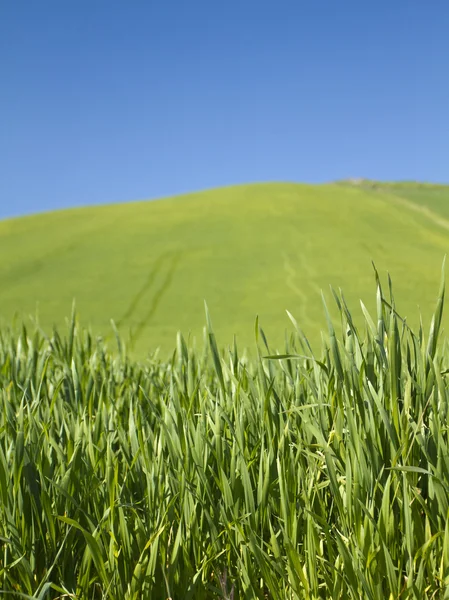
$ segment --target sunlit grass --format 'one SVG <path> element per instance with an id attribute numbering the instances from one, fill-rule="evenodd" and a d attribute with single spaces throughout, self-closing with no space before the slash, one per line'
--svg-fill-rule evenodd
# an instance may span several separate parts
<path id="1" fill-rule="evenodd" d="M 39 330 L 3 331 L 0 336 L 0 589 L 11 597 L 100 599 L 305 599 L 449 599 L 449 474 L 447 352 L 439 338 L 444 292 L 442 285 L 430 333 L 411 331 L 395 310 L 394 299 L 383 292 L 377 280 L 377 314 L 370 316 L 364 307 L 364 328 L 356 329 L 342 294 L 335 294 L 344 335 L 328 321 L 328 341 L 319 356 L 314 357 L 296 320 L 282 355 L 272 350 L 257 322 L 257 358 L 248 363 L 235 345 L 220 353 L 208 313 L 204 352 L 190 349 L 180 334 L 170 363 L 154 357 L 141 365 L 129 359 L 118 337 L 118 347 L 110 349 L 79 326 L 74 316 L 64 337 L 56 331 L 48 337 Z"/>
<path id="2" fill-rule="evenodd" d="M 285 309 L 292 312 L 304 328 L 315 351 L 319 354 L 323 316 L 319 295 L 321 289 L 342 288 L 354 312 L 355 323 L 360 327 L 358 300 L 363 298 L 371 313 L 374 309 L 372 289 L 371 261 L 394 277 L 396 298 L 403 316 L 407 316 L 415 329 L 419 326 L 418 307 L 427 323 L 432 313 L 441 257 L 449 251 L 447 214 L 438 207 L 449 207 L 449 186 L 379 185 L 374 189 L 361 185 L 305 185 L 289 183 L 272 183 L 229 187 L 157 201 L 81 208 L 0 221 L 0 308 L 0 328 L 16 319 L 22 321 L 37 313 L 42 327 L 48 332 L 54 325 L 62 332 L 74 298 L 83 324 L 96 335 L 108 335 L 111 317 L 117 324 L 131 356 L 142 360 L 158 346 L 165 360 L 172 350 L 177 331 L 182 331 L 186 339 L 202 340 L 204 298 L 208 302 L 219 344 L 228 344 L 235 333 L 240 347 L 254 348 L 254 316 L 258 313 L 271 344 L 282 348 L 287 321 Z"/>

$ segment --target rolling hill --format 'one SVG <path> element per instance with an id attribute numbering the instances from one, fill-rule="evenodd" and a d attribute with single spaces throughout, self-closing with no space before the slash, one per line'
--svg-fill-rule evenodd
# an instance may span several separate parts
<path id="1" fill-rule="evenodd" d="M 430 316 L 436 297 L 442 259 L 449 249 L 449 187 L 409 183 L 383 184 L 362 180 L 323 185 L 263 184 L 229 187 L 162 200 L 73 209 L 0 221 L 0 319 L 8 324 L 16 314 L 21 319 L 37 313 L 44 329 L 65 323 L 74 298 L 81 321 L 91 326 L 95 334 L 111 335 L 110 318 L 114 319 L 132 352 L 143 355 L 159 346 L 164 356 L 174 347 L 177 330 L 201 339 L 204 322 L 204 299 L 208 304 L 220 345 L 229 344 L 236 333 L 240 346 L 253 346 L 256 314 L 273 346 L 281 347 L 285 331 L 292 328 L 284 310 L 292 312 L 315 346 L 319 341 L 324 322 L 320 290 L 330 299 L 329 284 L 344 291 L 349 306 L 357 312 L 359 297 L 372 309 L 375 286 L 371 263 L 372 259 L 382 275 L 390 271 L 400 312 L 416 324 L 420 308 L 425 320 Z"/>

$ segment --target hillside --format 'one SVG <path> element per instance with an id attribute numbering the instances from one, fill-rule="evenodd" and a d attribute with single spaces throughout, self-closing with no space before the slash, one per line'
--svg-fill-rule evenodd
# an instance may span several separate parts
<path id="1" fill-rule="evenodd" d="M 348 304 L 359 313 L 358 298 L 372 300 L 374 285 L 372 259 L 383 276 L 388 269 L 395 283 L 395 296 L 401 312 L 414 324 L 418 321 L 418 304 L 426 320 L 431 315 L 438 286 L 442 259 L 449 248 L 449 187 L 411 184 L 373 184 L 364 180 L 356 185 L 344 183 L 315 186 L 291 184 L 264 184 L 230 187 L 151 202 L 141 202 L 68 210 L 0 222 L 0 320 L 10 322 L 16 312 L 21 318 L 38 313 L 43 328 L 64 324 L 74 298 L 82 323 L 90 325 L 95 333 L 111 334 L 110 319 L 114 319 L 133 352 L 142 355 L 159 345 L 165 356 L 174 346 L 177 329 L 200 338 L 204 322 L 203 299 L 208 302 L 219 344 L 228 344 L 236 332 L 241 347 L 253 344 L 256 313 L 273 346 L 282 346 L 282 331 L 291 328 L 285 308 L 295 316 L 312 341 L 317 345 L 324 319 L 319 290 L 328 294 L 329 286 L 343 287 Z"/>

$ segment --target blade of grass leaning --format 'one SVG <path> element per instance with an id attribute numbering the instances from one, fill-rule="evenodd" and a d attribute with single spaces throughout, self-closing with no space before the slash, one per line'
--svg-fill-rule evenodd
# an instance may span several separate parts
<path id="1" fill-rule="evenodd" d="M 95 340 L 73 315 L 65 331 L 58 329 L 47 335 L 35 324 L 0 327 L 0 590 L 4 597 L 145 599 L 176 598 L 211 600 L 222 598 L 335 599 L 449 598 L 449 408 L 448 347 L 443 338 L 444 277 L 427 342 L 421 330 L 416 335 L 396 307 L 389 279 L 390 298 L 384 298 L 379 275 L 375 270 L 376 324 L 362 303 L 361 315 L 352 315 L 341 291 L 334 296 L 344 331 L 338 336 L 324 302 L 327 331 L 320 353 L 315 354 L 293 317 L 283 348 L 275 348 L 256 318 L 254 353 L 242 352 L 233 339 L 226 349 L 217 344 L 207 306 L 204 347 L 179 334 L 167 360 L 155 351 L 143 362 L 127 357 L 124 344 Z"/>

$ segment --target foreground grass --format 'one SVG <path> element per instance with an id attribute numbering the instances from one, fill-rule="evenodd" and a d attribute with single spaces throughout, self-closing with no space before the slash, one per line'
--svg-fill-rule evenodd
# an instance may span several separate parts
<path id="1" fill-rule="evenodd" d="M 134 357 L 143 358 L 158 345 L 167 357 L 178 330 L 201 341 L 203 324 L 203 299 L 208 301 L 218 339 L 230 340 L 235 333 L 242 348 L 253 346 L 253 314 L 259 314 L 271 342 L 279 348 L 282 344 L 287 323 L 284 308 L 293 312 L 304 327 L 314 348 L 319 348 L 323 312 L 316 295 L 330 284 L 344 290 L 352 306 L 365 297 L 371 311 L 371 259 L 382 270 L 388 269 L 397 283 L 395 293 L 404 315 L 414 319 L 419 307 L 425 319 L 431 318 L 441 256 L 449 251 L 448 229 L 440 219 L 414 208 L 426 207 L 434 211 L 449 204 L 449 187 L 404 185 L 373 188 L 365 186 L 277 184 L 273 183 L 225 188 L 163 200 L 62 211 L 0 222 L 0 255 L 5 258 L 0 264 L 0 318 L 8 325 L 17 311 L 21 321 L 37 311 L 43 328 L 62 327 L 74 297 L 84 322 L 98 335 L 108 331 L 111 317 L 116 321 Z"/>
<path id="2" fill-rule="evenodd" d="M 386 299 L 378 283 L 376 316 L 365 313 L 364 327 L 357 331 L 342 295 L 335 296 L 345 334 L 338 340 L 329 320 L 329 341 L 319 358 L 314 358 L 299 327 L 286 342 L 285 355 L 273 355 L 257 325 L 258 359 L 248 365 L 235 346 L 220 356 L 209 321 L 204 354 L 190 350 L 180 335 L 172 361 L 165 364 L 154 358 L 141 365 L 127 359 L 121 346 L 113 354 L 72 321 L 67 337 L 23 331 L 19 336 L 4 331 L 0 338 L 0 586 L 3 593 L 17 592 L 34 598 L 123 599 L 344 599 L 449 598 L 449 389 L 446 376 L 449 356 L 438 340 L 444 295 L 442 287 L 429 336 L 412 332 L 396 313 L 392 298 Z"/>

